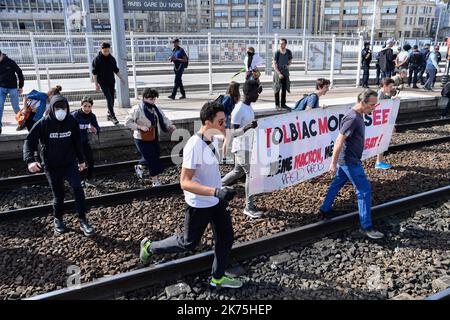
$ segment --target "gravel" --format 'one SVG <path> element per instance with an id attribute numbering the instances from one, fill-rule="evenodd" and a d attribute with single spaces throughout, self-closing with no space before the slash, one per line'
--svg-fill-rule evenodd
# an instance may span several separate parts
<path id="1" fill-rule="evenodd" d="M 151 288 L 128 293 L 122 298 L 131 299 L 156 299 L 235 300 L 240 299 L 263 300 L 273 299 L 286 300 L 311 299 L 328 300 L 393 299 L 397 297 L 401 299 L 422 299 L 449 285 L 450 255 L 449 231 L 450 223 L 449 209 L 441 203 L 421 209 L 412 214 L 405 213 L 384 219 L 377 225 L 387 237 L 378 241 L 369 240 L 356 231 L 349 231 L 337 233 L 306 246 L 294 245 L 280 252 L 272 253 L 242 262 L 241 266 L 246 272 L 241 278 L 245 285 L 240 289 L 231 289 L 213 290 L 208 286 L 209 275 L 205 272 L 201 274 L 185 277 L 182 281 L 193 290 L 183 296 L 164 295 L 164 286 L 172 283 L 158 285 Z M 280 256 L 284 256 L 281 263 L 274 263 Z"/>
<path id="2" fill-rule="evenodd" d="M 185 205 L 182 195 L 178 196 L 134 200 L 130 203 L 100 208 L 92 208 L 89 214 L 89 218 L 99 234 L 92 238 L 85 238 L 78 228 L 77 219 L 71 215 L 64 220 L 71 231 L 62 236 L 53 236 L 51 216 L 1 223 L 0 231 L 0 297 L 17 299 L 65 287 L 68 280 L 67 268 L 76 265 L 80 270 L 82 283 L 100 277 L 141 268 L 138 257 L 139 241 L 147 235 L 150 239 L 160 239 L 182 231 Z M 249 220 L 242 212 L 244 205 L 244 192 L 242 184 L 236 187 L 239 193 L 237 198 L 230 203 L 235 231 L 235 242 L 243 242 L 310 223 L 319 219 L 316 213 L 326 193 L 330 180 L 330 176 L 326 175 L 319 178 L 279 191 L 255 197 L 256 203 L 264 212 L 263 218 L 256 220 Z M 394 169 L 387 171 L 378 171 L 373 168 L 374 160 L 365 163 L 365 168 L 373 187 L 373 205 L 447 185 L 450 181 L 450 143 L 410 151 L 400 152 L 387 156 L 386 160 L 394 165 Z M 336 209 L 345 212 L 356 210 L 356 201 L 352 186 L 345 186 L 337 198 L 335 204 Z M 196 251 L 203 251 L 211 248 L 212 237 L 209 229 Z M 155 262 L 161 262 L 192 254 L 188 252 L 184 254 L 170 255 L 155 257 Z"/>

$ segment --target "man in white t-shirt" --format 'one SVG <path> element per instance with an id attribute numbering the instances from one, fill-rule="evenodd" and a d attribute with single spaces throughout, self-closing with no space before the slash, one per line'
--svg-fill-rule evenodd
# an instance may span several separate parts
<path id="1" fill-rule="evenodd" d="M 175 235 L 160 241 L 150 241 L 146 238 L 141 241 L 140 258 L 143 264 L 148 264 L 152 254 L 161 254 L 181 252 L 195 249 L 207 227 L 211 223 L 215 241 L 214 250 L 214 260 L 212 268 L 212 277 L 209 285 L 216 287 L 238 288 L 243 285 L 240 280 L 224 276 L 225 270 L 229 263 L 229 256 L 232 246 L 234 236 L 230 212 L 227 208 L 227 203 L 237 194 L 231 188 L 222 186 L 218 160 L 219 150 L 217 139 L 214 134 L 224 134 L 226 119 L 223 106 L 216 101 L 205 103 L 200 113 L 202 125 L 198 133 L 190 138 L 183 150 L 183 160 L 180 183 L 183 190 L 187 207 L 185 211 L 185 229 L 183 235 Z"/>
<path id="2" fill-rule="evenodd" d="M 259 96 L 258 89 L 258 83 L 253 80 L 247 80 L 243 86 L 243 91 L 244 95 L 243 99 L 233 110 L 231 115 L 232 135 L 234 138 L 232 144 L 232 151 L 235 155 L 235 168 L 222 179 L 222 184 L 226 186 L 230 185 L 243 176 L 246 175 L 245 189 L 246 197 L 246 206 L 243 213 L 252 218 L 261 218 L 262 212 L 258 210 L 254 204 L 253 197 L 249 195 L 249 185 L 250 163 L 254 130 L 248 130 L 256 128 L 257 124 L 255 120 L 255 115 L 251 103 L 256 102 Z"/>
<path id="3" fill-rule="evenodd" d="M 412 47 L 408 44 L 405 44 L 402 51 L 399 51 L 395 61 L 395 72 L 398 73 L 403 69 L 407 69 L 408 68 L 409 60 L 409 55 L 410 55 L 409 51 L 411 48 Z"/>

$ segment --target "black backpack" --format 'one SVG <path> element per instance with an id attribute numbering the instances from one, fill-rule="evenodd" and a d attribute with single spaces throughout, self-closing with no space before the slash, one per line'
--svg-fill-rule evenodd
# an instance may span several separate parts
<path id="1" fill-rule="evenodd" d="M 442 97 L 445 97 L 450 98 L 450 82 L 447 82 L 442 89 L 441 94 Z"/>
<path id="2" fill-rule="evenodd" d="M 186 62 L 184 64 L 184 68 L 187 69 L 189 64 L 189 58 L 187 54 L 185 55 L 186 57 Z"/>
<path id="3" fill-rule="evenodd" d="M 420 65 L 422 62 L 422 54 L 420 52 L 416 51 L 411 53 L 410 64 L 416 65 Z"/>

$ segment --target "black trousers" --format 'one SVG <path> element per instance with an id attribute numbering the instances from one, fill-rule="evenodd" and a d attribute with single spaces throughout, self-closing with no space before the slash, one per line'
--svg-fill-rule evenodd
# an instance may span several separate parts
<path id="1" fill-rule="evenodd" d="M 275 103 L 278 108 L 280 105 L 280 92 L 281 91 L 281 106 L 285 106 L 286 104 L 286 100 L 287 84 L 287 80 L 286 76 L 282 79 L 280 79 L 281 85 L 281 89 L 282 90 L 275 92 Z"/>
<path id="2" fill-rule="evenodd" d="M 380 85 L 381 69 L 379 65 L 377 63 L 376 68 L 376 85 Z"/>
<path id="3" fill-rule="evenodd" d="M 107 101 L 108 115 L 114 117 L 115 117 L 114 106 L 115 87 L 115 83 L 111 84 L 100 84 L 101 88 L 102 91 Z"/>
<path id="4" fill-rule="evenodd" d="M 176 95 L 179 87 L 181 95 L 184 96 L 186 95 L 183 84 L 182 80 L 182 76 L 184 71 L 183 67 L 178 70 L 174 69 L 175 76 L 174 85 L 171 96 L 173 97 L 177 96 Z"/>
<path id="5" fill-rule="evenodd" d="M 426 64 L 424 64 L 418 67 L 418 80 L 420 81 L 421 85 L 424 85 L 426 81 L 426 77 L 425 79 L 424 74 L 426 70 Z"/>
<path id="6" fill-rule="evenodd" d="M 212 269 L 212 276 L 219 280 L 224 274 L 229 262 L 229 256 L 232 246 L 234 235 L 232 225 L 231 216 L 226 204 L 221 201 L 217 205 L 207 208 L 195 208 L 188 206 L 185 211 L 184 235 L 175 235 L 160 241 L 152 242 L 149 249 L 153 254 L 158 254 L 175 253 L 190 250 L 194 250 L 199 243 L 209 223 L 211 223 L 214 240 L 214 259 Z"/>
<path id="7" fill-rule="evenodd" d="M 369 72 L 370 66 L 368 65 L 363 65 L 363 71 L 362 86 L 367 87 L 368 87 L 369 76 Z"/>
<path id="8" fill-rule="evenodd" d="M 448 115 L 450 111 L 450 98 L 448 98 L 448 101 L 446 106 L 443 110 L 442 114 L 441 115 L 445 117 L 448 116 Z"/>
<path id="9" fill-rule="evenodd" d="M 81 185 L 80 176 L 77 163 L 75 162 L 67 166 L 55 168 L 45 168 L 45 173 L 53 194 L 53 209 L 55 218 L 62 219 L 63 215 L 64 195 L 65 195 L 64 180 L 68 181 L 73 190 L 75 198 L 76 208 L 80 219 L 85 219 L 87 211 L 85 201 L 85 195 Z"/>
<path id="10" fill-rule="evenodd" d="M 413 86 L 417 86 L 419 71 L 420 73 L 420 67 L 418 66 L 413 65 L 409 67 L 409 72 L 408 85 L 411 86 L 411 81 L 413 84 Z"/>
<path id="11" fill-rule="evenodd" d="M 93 176 L 94 166 L 94 161 L 93 152 L 89 143 L 89 141 L 87 141 L 82 144 L 83 153 L 86 161 L 86 165 L 87 167 L 85 171 L 86 171 L 86 178 L 90 180 Z"/>

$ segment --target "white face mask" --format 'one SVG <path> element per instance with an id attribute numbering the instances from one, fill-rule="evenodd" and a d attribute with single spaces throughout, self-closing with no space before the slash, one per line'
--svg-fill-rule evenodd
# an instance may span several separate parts
<path id="1" fill-rule="evenodd" d="M 62 109 L 58 109 L 55 113 L 56 119 L 60 121 L 63 121 L 65 119 L 66 115 L 66 111 Z"/>

